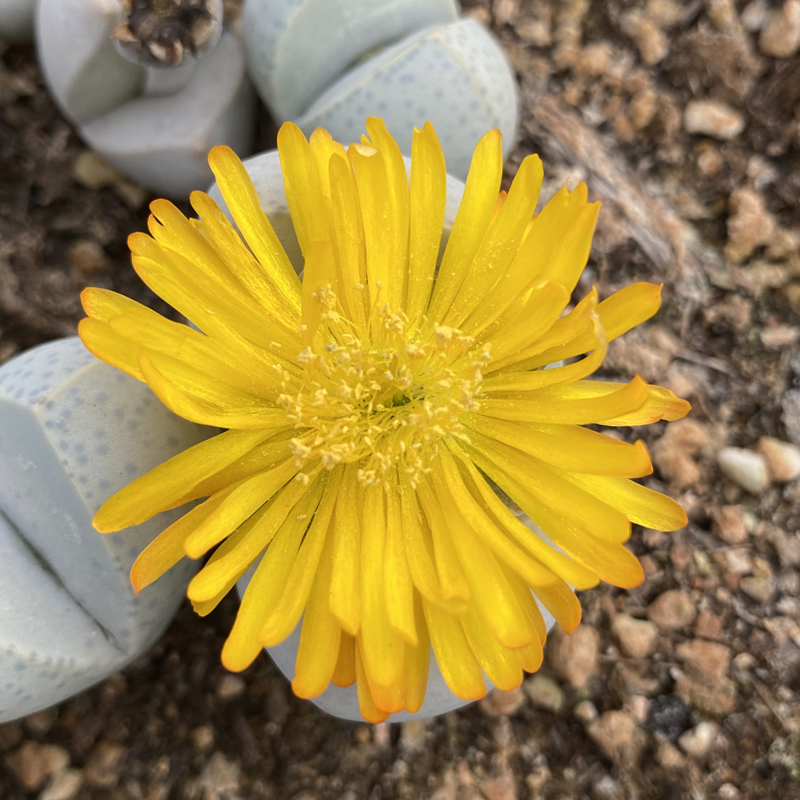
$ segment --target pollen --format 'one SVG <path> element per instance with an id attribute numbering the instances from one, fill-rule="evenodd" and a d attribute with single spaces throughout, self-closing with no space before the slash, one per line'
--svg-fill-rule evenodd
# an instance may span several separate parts
<path id="1" fill-rule="evenodd" d="M 386 302 L 375 317 L 376 342 L 344 332 L 340 341 L 329 342 L 317 352 L 308 346 L 295 359 L 305 367 L 299 391 L 280 395 L 279 401 L 293 421 L 297 434 L 289 443 L 298 467 L 319 459 L 328 471 L 338 465 L 359 462 L 358 481 L 367 486 L 380 484 L 400 463 L 412 486 L 417 487 L 421 475 L 429 471 L 443 438 L 450 436 L 467 439 L 461 415 L 479 408 L 478 398 L 483 380 L 482 367 L 490 357 L 488 345 L 476 354 L 471 351 L 472 339 L 457 329 L 429 324 L 425 318 L 415 327 L 401 310 L 393 310 Z M 327 285 L 311 296 L 321 309 L 353 327 L 338 304 L 332 287 Z"/>

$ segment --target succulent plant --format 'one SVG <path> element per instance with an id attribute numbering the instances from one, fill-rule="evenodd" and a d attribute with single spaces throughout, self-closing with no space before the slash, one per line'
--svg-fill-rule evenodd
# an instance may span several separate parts
<path id="1" fill-rule="evenodd" d="M 178 608 L 196 565 L 185 561 L 165 576 L 166 580 L 144 597 L 135 596 L 128 576 L 133 561 L 158 530 L 178 517 L 175 511 L 113 536 L 103 536 L 91 526 L 92 516 L 107 497 L 136 476 L 215 431 L 178 418 L 158 403 L 148 387 L 115 370 L 88 353 L 77 337 L 51 342 L 26 352 L 0 367 L 0 722 L 20 717 L 65 699 L 118 670 L 147 650 L 160 636 Z"/>

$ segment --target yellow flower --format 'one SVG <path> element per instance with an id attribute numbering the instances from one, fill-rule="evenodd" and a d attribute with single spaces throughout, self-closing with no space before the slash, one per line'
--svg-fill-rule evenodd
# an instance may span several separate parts
<path id="1" fill-rule="evenodd" d="M 190 200 L 201 220 L 187 220 L 169 201 L 154 201 L 147 234 L 130 236 L 134 268 L 147 285 L 200 329 L 177 324 L 116 293 L 87 288 L 79 334 L 93 354 L 148 384 L 166 406 L 187 419 L 228 430 L 169 460 L 110 498 L 94 518 L 97 529 L 109 533 L 141 522 L 166 509 L 207 497 L 156 538 L 132 568 L 132 582 L 140 591 L 182 558 L 214 553 L 189 586 L 188 595 L 200 615 L 209 613 L 255 560 L 259 561 L 221 658 L 231 671 L 246 668 L 262 649 L 283 641 L 303 618 L 293 691 L 306 698 L 356 682 L 363 717 L 376 722 L 399 710 L 418 711 L 425 696 L 431 647 L 451 691 L 468 701 L 486 693 L 482 672 L 501 689 L 512 689 L 541 664 L 546 628 L 533 594 L 567 632 L 578 624 L 581 609 L 572 589 L 588 589 L 602 580 L 619 587 L 635 587 L 644 577 L 637 559 L 624 547 L 633 523 L 664 531 L 683 527 L 686 515 L 675 502 L 630 480 L 653 471 L 647 449 L 586 429 L 584 425 L 632 426 L 682 417 L 690 406 L 674 394 L 636 377 L 627 384 L 584 380 L 600 366 L 610 341 L 656 313 L 661 287 L 637 282 L 599 303 L 595 289 L 564 314 L 587 260 L 599 205 L 587 203 L 586 185 L 558 192 L 539 215 L 534 214 L 543 175 L 538 156 L 525 158 L 507 195 L 500 191 L 502 160 L 499 130 L 490 132 L 478 143 L 457 216 L 437 270 L 445 213 L 446 175 L 443 155 L 431 124 L 414 132 L 410 184 L 401 152 L 379 119 L 367 121 L 368 138 L 346 149 L 320 129 L 307 141 L 295 125 L 284 124 L 277 139 L 288 202 L 305 263 L 301 283 L 264 213 L 244 167 L 231 150 L 217 146 L 208 158 L 238 231 L 207 195 L 196 191 Z M 499 497 L 492 482 L 516 502 L 558 549 L 523 524 Z"/>

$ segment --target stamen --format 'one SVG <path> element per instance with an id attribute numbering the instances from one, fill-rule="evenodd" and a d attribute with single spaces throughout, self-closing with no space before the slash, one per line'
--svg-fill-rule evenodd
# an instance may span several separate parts
<path id="1" fill-rule="evenodd" d="M 324 332 L 327 340 L 319 353 L 307 347 L 296 357 L 303 370 L 300 391 L 285 392 L 278 400 L 301 433 L 289 443 L 298 467 L 317 458 L 329 470 L 342 463 L 356 463 L 359 483 L 370 486 L 383 483 L 388 472 L 397 466 L 405 471 L 413 487 L 428 470 L 444 436 L 464 437 L 460 415 L 475 408 L 483 377 L 480 369 L 490 358 L 487 347 L 472 351 L 474 340 L 457 329 L 441 326 L 409 329 L 408 316 L 384 303 L 373 307 L 375 323 L 366 341 L 345 330 Z M 331 286 L 323 286 L 312 295 L 313 300 L 320 303 L 328 317 L 356 330 L 344 316 Z"/>

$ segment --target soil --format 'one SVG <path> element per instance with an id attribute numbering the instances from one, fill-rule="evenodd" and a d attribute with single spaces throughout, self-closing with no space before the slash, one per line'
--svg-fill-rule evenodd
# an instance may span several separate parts
<path id="1" fill-rule="evenodd" d="M 622 379 L 638 373 L 690 399 L 694 409 L 686 422 L 619 433 L 646 439 L 657 469 L 644 483 L 679 498 L 689 512 L 689 526 L 673 535 L 636 529 L 630 545 L 645 565 L 645 584 L 630 593 L 605 586 L 581 594 L 585 622 L 570 639 L 553 634 L 542 671 L 514 693 L 495 693 L 480 703 L 434 720 L 391 726 L 341 723 L 292 696 L 289 685 L 265 656 L 240 677 L 228 676 L 218 656 L 237 607 L 231 596 L 206 620 L 184 607 L 158 646 L 123 673 L 57 707 L 0 728 L 0 799 L 40 797 L 44 800 L 166 800 L 363 798 L 669 800 L 800 799 L 800 482 L 774 480 L 750 493 L 724 475 L 717 456 L 724 446 L 757 450 L 762 436 L 800 445 L 800 32 L 773 18 L 783 4 L 758 0 L 562 0 L 464 0 L 465 11 L 489 25 L 501 41 L 519 77 L 522 108 L 519 141 L 508 163 L 507 180 L 527 153 L 541 153 L 548 178 L 544 193 L 580 179 L 604 206 L 582 292 L 596 284 L 602 296 L 636 279 L 663 283 L 663 309 L 655 319 L 614 343 L 600 378 Z M 31 47 L 0 45 L 0 363 L 32 345 L 76 332 L 80 290 L 89 284 L 114 288 L 166 313 L 166 308 L 139 283 L 129 265 L 125 237 L 146 225 L 148 194 L 103 170 L 52 104 Z M 262 112 L 260 147 L 274 145 L 275 128 Z"/>

